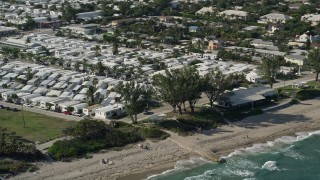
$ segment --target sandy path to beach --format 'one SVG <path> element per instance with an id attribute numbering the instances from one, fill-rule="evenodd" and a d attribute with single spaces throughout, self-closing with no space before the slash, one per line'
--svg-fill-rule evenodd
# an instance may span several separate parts
<path id="1" fill-rule="evenodd" d="M 150 150 L 145 150 L 137 147 L 137 144 L 128 146 L 123 151 L 108 151 L 93 155 L 92 159 L 81 159 L 70 162 L 56 162 L 49 164 L 42 164 L 36 173 L 27 173 L 14 177 L 14 179 L 52 179 L 56 180 L 63 179 L 116 179 L 120 177 L 124 177 L 124 179 L 140 179 L 152 174 L 155 169 L 163 168 L 167 164 L 166 168 L 169 169 L 173 167 L 175 161 L 182 159 L 188 159 L 195 154 L 191 151 L 212 151 L 218 155 L 227 155 L 236 149 L 236 148 L 250 146 L 255 143 L 264 142 L 286 135 L 291 135 L 298 132 L 313 130 L 320 130 L 320 100 L 311 100 L 305 101 L 300 104 L 294 105 L 288 108 L 274 112 L 268 112 L 258 116 L 250 117 L 242 121 L 234 123 L 230 126 L 222 126 L 210 131 L 204 131 L 203 133 L 192 136 L 183 137 L 173 134 L 169 139 L 155 143 L 149 142 Z M 115 163 L 112 165 L 108 165 L 100 164 L 101 159 L 108 159 Z M 130 174 L 136 174 L 134 175 L 126 176 Z"/>

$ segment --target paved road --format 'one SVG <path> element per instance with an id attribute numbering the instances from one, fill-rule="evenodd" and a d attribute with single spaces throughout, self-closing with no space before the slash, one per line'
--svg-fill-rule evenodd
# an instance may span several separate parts
<path id="1" fill-rule="evenodd" d="M 304 75 L 304 77 L 298 79 L 285 81 L 279 81 L 279 82 L 274 84 L 274 88 L 278 88 L 286 86 L 291 85 L 294 83 L 299 82 L 307 82 L 315 80 L 315 74 L 306 74 L 308 75 Z"/>
<path id="2" fill-rule="evenodd" d="M 43 110 L 36 107 L 31 108 L 27 107 L 23 107 L 23 110 L 32 112 L 42 114 L 49 116 L 55 117 L 67 120 L 78 121 L 79 121 L 84 118 L 70 115 L 66 115 L 62 113 L 60 113 L 49 111 Z M 0 105 L 3 105 L 7 107 L 16 108 L 20 110 L 22 109 L 22 107 L 21 105 L 17 105 L 12 103 L 8 103 L 1 101 L 0 100 Z"/>

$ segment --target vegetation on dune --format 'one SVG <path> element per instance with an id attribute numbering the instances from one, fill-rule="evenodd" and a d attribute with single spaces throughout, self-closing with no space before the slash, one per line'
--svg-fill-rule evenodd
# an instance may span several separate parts
<path id="1" fill-rule="evenodd" d="M 155 123 L 157 127 L 165 129 L 170 131 L 175 132 L 181 135 L 189 135 L 202 130 L 208 130 L 216 128 L 219 125 L 224 124 L 226 123 L 223 118 L 221 114 L 216 110 L 212 108 L 206 108 L 202 107 L 204 108 L 197 108 L 197 110 L 194 114 L 186 113 L 180 116 L 175 120 L 170 119 L 166 120 L 160 120 Z"/>
<path id="2" fill-rule="evenodd" d="M 10 176 L 15 175 L 19 173 L 22 173 L 27 171 L 31 172 L 37 170 L 37 167 L 34 165 L 30 163 L 22 161 L 4 160 L 0 160 L 0 175 L 6 175 Z"/>
<path id="3" fill-rule="evenodd" d="M 116 147 L 119 147 L 145 139 L 165 139 L 168 135 L 160 130 L 153 128 L 142 127 L 138 127 L 124 123 L 114 123 L 114 127 L 107 125 L 102 121 L 90 120 L 82 120 L 73 127 L 69 128 L 65 130 L 65 134 L 74 138 L 67 140 L 61 140 L 56 142 L 49 148 L 48 153 L 56 159 L 61 160 L 71 158 L 81 157 L 89 153 L 98 151 L 98 150 Z"/>
<path id="4" fill-rule="evenodd" d="M 36 148 L 33 144 L 28 143 L 28 144 L 23 142 L 16 134 L 15 132 L 11 132 L 5 128 L 0 128 L 0 157 L 8 157 L 16 159 L 31 160 L 35 160 L 43 158 L 43 157 L 42 153 L 38 150 Z"/>
<path id="5" fill-rule="evenodd" d="M 5 128 L 0 128 L 0 158 L 1 156 L 0 165 L 0 175 L 3 177 L 8 177 L 24 172 L 29 171 L 33 171 L 37 169 L 36 166 L 31 163 L 32 162 L 43 159 L 44 155 L 38 150 L 36 148 L 33 144 L 24 142 L 26 141 L 17 137 L 15 132 L 11 132 Z"/>

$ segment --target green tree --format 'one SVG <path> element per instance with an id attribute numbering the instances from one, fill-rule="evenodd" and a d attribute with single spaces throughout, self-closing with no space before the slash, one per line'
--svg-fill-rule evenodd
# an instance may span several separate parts
<path id="1" fill-rule="evenodd" d="M 107 75 L 105 73 L 106 68 L 107 69 L 105 65 L 100 61 L 95 65 L 96 72 L 97 70 L 97 75 L 103 76 Z"/>
<path id="2" fill-rule="evenodd" d="M 318 49 L 314 49 L 309 52 L 307 60 L 308 60 L 308 64 L 309 64 L 311 68 L 315 70 L 316 74 L 315 80 L 318 81 L 319 77 L 320 69 L 320 50 Z"/>
<path id="3" fill-rule="evenodd" d="M 26 18 L 26 23 L 24 24 L 24 28 L 25 30 L 34 29 L 36 27 L 36 23 L 31 16 L 27 15 Z"/>
<path id="4" fill-rule="evenodd" d="M 74 65 L 74 69 L 77 71 L 79 71 L 80 67 L 80 61 L 76 61 Z"/>
<path id="5" fill-rule="evenodd" d="M 4 56 L 3 61 L 6 65 L 9 61 L 10 60 L 6 57 L 5 58 Z"/>
<path id="6" fill-rule="evenodd" d="M 277 58 L 267 57 L 263 57 L 262 60 L 261 64 L 258 67 L 258 73 L 267 81 L 271 88 L 273 88 L 273 84 L 275 83 L 275 78 L 277 71 L 279 67 L 279 59 Z"/>
<path id="7" fill-rule="evenodd" d="M 227 90 L 229 90 L 231 87 L 231 79 L 227 76 L 222 74 L 220 71 L 216 70 L 212 70 L 207 74 L 205 75 L 204 80 L 205 88 L 204 92 L 208 98 L 210 103 L 210 106 L 213 107 L 214 103 L 219 97 L 222 94 Z"/>
<path id="8" fill-rule="evenodd" d="M 95 102 L 94 94 L 96 91 L 96 90 L 95 86 L 89 86 L 87 90 L 86 95 L 88 102 L 88 104 L 93 105 Z"/>
<path id="9" fill-rule="evenodd" d="M 180 83 L 178 85 L 178 70 L 170 70 L 166 69 L 165 71 L 165 75 L 161 74 L 156 74 L 158 75 L 153 76 L 153 82 L 156 87 L 157 94 L 159 95 L 160 99 L 166 102 L 172 106 L 173 110 L 173 112 L 176 112 L 176 108 L 180 109 L 179 110 L 179 114 L 181 114 L 181 106 L 183 99 L 184 95 L 183 97 L 182 90 L 183 88 Z"/>
<path id="10" fill-rule="evenodd" d="M 116 87 L 116 91 L 120 94 L 124 102 L 127 114 L 128 114 L 132 121 L 132 123 L 136 124 L 137 122 L 137 114 L 143 111 L 147 106 L 148 102 L 151 98 L 152 92 L 151 88 L 144 86 L 141 85 L 132 81 L 125 84 L 121 83 Z"/>
<path id="11" fill-rule="evenodd" d="M 112 49 L 113 55 L 117 55 L 119 52 L 118 47 L 119 47 L 118 43 L 118 39 L 116 38 L 114 38 Z"/>
<path id="12" fill-rule="evenodd" d="M 179 79 L 178 83 L 181 83 L 182 88 L 183 86 L 183 90 L 182 94 L 186 97 L 182 99 L 184 99 L 189 102 L 189 104 L 191 111 L 192 115 L 194 112 L 194 107 L 196 103 L 201 97 L 201 93 L 202 93 L 204 89 L 203 82 L 195 66 L 185 66 L 181 71 L 181 75 L 182 75 Z M 183 102 L 182 102 L 183 104 L 185 103 Z"/>
<path id="13" fill-rule="evenodd" d="M 94 49 L 95 51 L 95 55 L 96 57 L 100 55 L 101 51 L 101 46 L 100 45 L 96 45 Z"/>
<path id="14" fill-rule="evenodd" d="M 72 19 L 73 20 L 76 19 L 76 11 L 67 0 L 66 2 L 62 4 L 60 11 L 62 12 L 62 19 L 70 23 Z"/>
<path id="15" fill-rule="evenodd" d="M 12 100 L 16 101 L 18 99 L 18 95 L 16 94 L 12 94 L 11 97 Z"/>
<path id="16" fill-rule="evenodd" d="M 29 68 L 28 66 L 27 71 L 26 77 L 27 81 L 31 80 L 33 78 L 33 74 L 32 74 L 30 66 Z"/>

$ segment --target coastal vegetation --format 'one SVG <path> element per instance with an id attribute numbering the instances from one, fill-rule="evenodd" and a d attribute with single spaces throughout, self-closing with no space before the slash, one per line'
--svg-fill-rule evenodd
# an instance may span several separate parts
<path id="1" fill-rule="evenodd" d="M 0 163 L 0 175 L 7 177 L 23 172 L 36 170 L 36 166 L 32 164 L 32 162 L 40 160 L 44 158 L 43 154 L 38 150 L 36 148 L 33 144 L 17 136 L 15 132 L 9 131 L 8 129 L 0 127 L 0 158 L 1 156 Z"/>
<path id="2" fill-rule="evenodd" d="M 146 139 L 164 139 L 169 135 L 159 130 L 154 128 L 144 127 L 140 127 L 118 122 L 115 122 L 110 126 L 101 121 L 91 120 L 82 120 L 72 127 L 68 128 L 64 131 L 65 135 L 72 137 L 71 139 L 67 140 L 61 140 L 56 142 L 49 148 L 48 153 L 54 158 L 58 160 L 66 160 L 72 158 L 82 157 L 89 153 L 96 152 L 100 150 L 110 148 L 119 147 Z"/>

